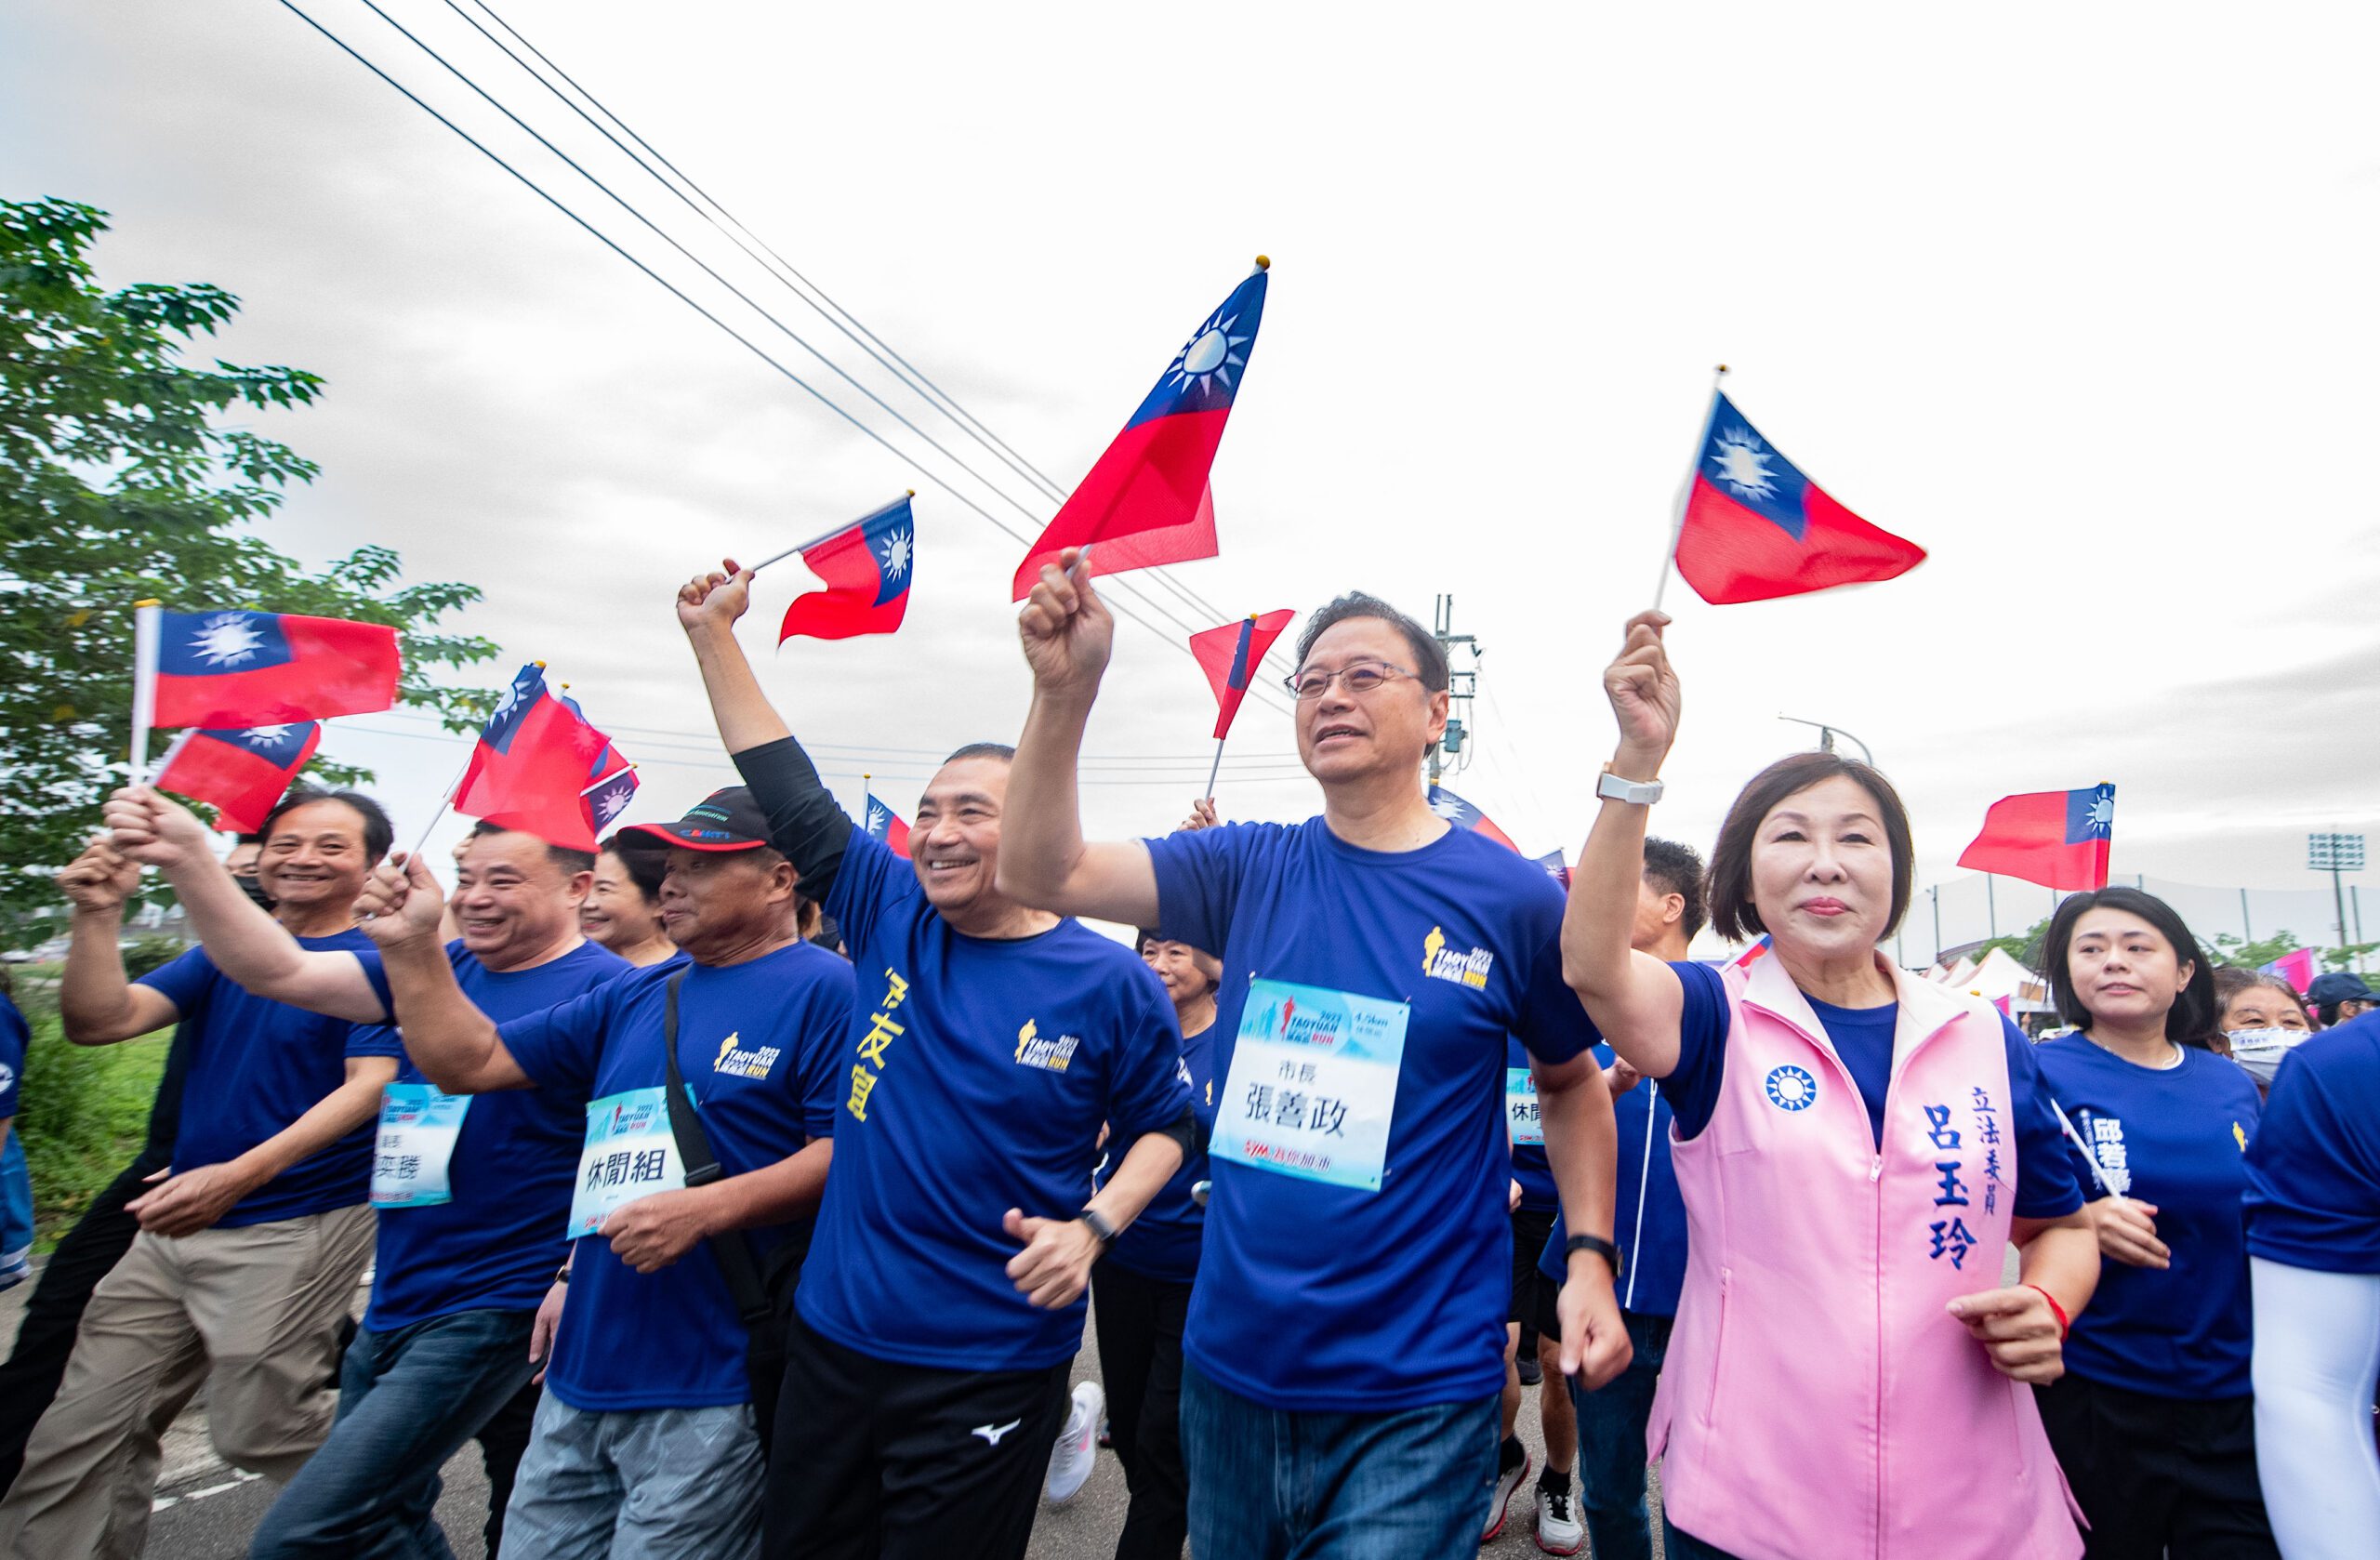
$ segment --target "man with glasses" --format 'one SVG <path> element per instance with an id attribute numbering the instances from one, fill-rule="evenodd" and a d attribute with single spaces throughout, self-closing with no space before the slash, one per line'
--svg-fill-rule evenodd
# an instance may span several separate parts
<path id="1" fill-rule="evenodd" d="M 1302 826 L 1238 825 L 1143 842 L 1084 843 L 1075 776 L 1082 733 L 1111 649 L 1113 622 L 1069 553 L 1041 575 L 1020 622 L 1036 693 L 1010 776 L 1000 891 L 1042 908 L 1142 926 L 1223 955 L 1217 1034 L 1231 1038 L 1211 1152 L 1207 1245 L 1188 1318 L 1182 1415 L 1193 1553 L 1435 1559 L 1476 1545 L 1493 1486 L 1510 1272 L 1502 1104 L 1507 1032 L 1532 1052 L 1551 1165 L 1576 1238 L 1560 1312 L 1582 1381 L 1597 1386 L 1625 1365 L 1629 1344 L 1612 1292 L 1614 1130 L 1610 1101 L 1588 1055 L 1593 1028 L 1561 979 L 1561 893 L 1535 865 L 1481 836 L 1451 827 L 1427 806 L 1421 767 L 1448 721 L 1448 665 L 1435 639 L 1388 603 L 1356 592 L 1333 601 L 1305 626 L 1291 687 L 1301 759 L 1324 789 L 1324 813 Z"/>

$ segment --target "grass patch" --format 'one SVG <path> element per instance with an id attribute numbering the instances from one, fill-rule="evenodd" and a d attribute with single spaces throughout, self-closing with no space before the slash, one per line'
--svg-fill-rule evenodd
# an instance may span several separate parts
<path id="1" fill-rule="evenodd" d="M 35 1200 L 36 1250 L 46 1251 L 133 1157 L 145 1137 L 148 1115 L 165 1060 L 170 1030 L 109 1047 L 78 1047 L 66 1040 L 58 1012 L 54 968 L 19 966 L 15 998 L 30 1022 L 32 1034 L 14 1129 L 22 1137 Z"/>

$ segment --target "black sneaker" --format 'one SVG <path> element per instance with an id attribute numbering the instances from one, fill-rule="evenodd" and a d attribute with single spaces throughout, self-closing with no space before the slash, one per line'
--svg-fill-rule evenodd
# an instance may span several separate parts
<path id="1" fill-rule="evenodd" d="M 1524 1386 L 1534 1387 L 1540 1384 L 1542 1374 L 1540 1361 L 1532 1355 L 1524 1356 L 1515 1363 L 1519 1381 Z"/>

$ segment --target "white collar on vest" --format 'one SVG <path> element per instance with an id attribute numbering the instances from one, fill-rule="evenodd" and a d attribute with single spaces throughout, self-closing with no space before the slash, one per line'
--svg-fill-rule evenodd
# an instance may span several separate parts
<path id="1" fill-rule="evenodd" d="M 1958 1019 L 1988 1007 L 1980 999 L 1923 979 L 1892 964 L 1879 949 L 1875 956 L 1879 967 L 1894 984 L 1897 1006 L 1892 1070 L 1897 1076 L 1913 1051 Z M 1805 996 L 1785 969 L 1773 950 L 1740 972 L 1742 1000 L 1780 1019 L 1815 1044 L 1832 1053 L 1835 1048 Z"/>

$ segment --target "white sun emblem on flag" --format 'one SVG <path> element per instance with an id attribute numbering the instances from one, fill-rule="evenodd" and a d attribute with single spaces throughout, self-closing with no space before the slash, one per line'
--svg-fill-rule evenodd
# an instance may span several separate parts
<path id="1" fill-rule="evenodd" d="M 1766 463 L 1770 456 L 1758 438 L 1744 427 L 1729 428 L 1717 436 L 1716 448 L 1710 457 L 1719 468 L 1718 479 L 1741 494 L 1762 498 L 1774 496 L 1778 490 Z"/>
<path id="2" fill-rule="evenodd" d="M 599 823 L 607 824 L 626 809 L 632 796 L 632 787 L 628 786 L 616 786 L 602 794 L 598 800 Z"/>
<path id="3" fill-rule="evenodd" d="M 248 745 L 255 748 L 263 749 L 278 746 L 287 739 L 292 729 L 287 723 L 252 728 L 246 732 L 245 739 Z"/>
<path id="4" fill-rule="evenodd" d="M 868 814 L 866 828 L 871 835 L 879 835 L 885 832 L 887 825 L 887 813 L 881 806 L 871 806 Z"/>
<path id="5" fill-rule="evenodd" d="M 2103 789 L 2094 795 L 2088 807 L 2087 822 L 2090 831 L 2095 834 L 2105 835 L 2111 831 L 2113 809 L 2112 790 Z"/>
<path id="6" fill-rule="evenodd" d="M 1232 335 L 1237 315 L 1227 318 L 1213 318 L 1181 349 L 1169 373 L 1171 389 L 1194 388 L 1203 394 L 1219 379 L 1226 391 L 1233 387 L 1233 371 L 1245 364 L 1245 355 L 1239 351 L 1253 337 Z"/>
<path id="7" fill-rule="evenodd" d="M 221 614 L 206 618 L 197 631 L 192 642 L 193 651 L 202 661 L 213 666 L 230 666 L 251 657 L 261 649 L 263 641 L 246 616 L 241 614 Z"/>
<path id="8" fill-rule="evenodd" d="M 1451 822 L 1460 822 L 1463 813 L 1463 804 L 1444 794 L 1434 794 L 1429 802 L 1432 812 L 1440 818 Z"/>
<path id="9" fill-rule="evenodd" d="M 912 551 L 912 533 L 906 529 L 893 534 L 886 542 L 883 554 L 883 569 L 888 575 L 896 579 L 906 574 L 910 562 Z"/>
<path id="10" fill-rule="evenodd" d="M 525 696 L 526 680 L 517 680 L 514 683 L 507 686 L 498 696 L 491 719 L 491 723 L 500 723 L 519 708 Z"/>

